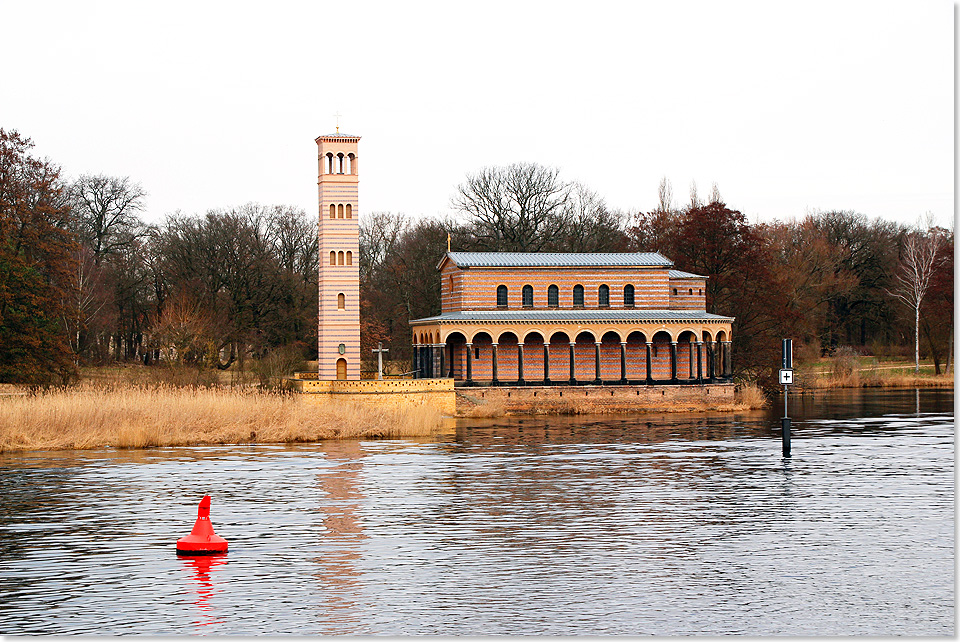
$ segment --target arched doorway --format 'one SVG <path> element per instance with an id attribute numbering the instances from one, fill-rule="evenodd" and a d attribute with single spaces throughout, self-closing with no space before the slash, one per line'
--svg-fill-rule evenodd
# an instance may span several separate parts
<path id="1" fill-rule="evenodd" d="M 633 331 L 628 335 L 626 344 L 627 370 L 627 379 L 633 381 L 645 381 L 647 378 L 647 353 L 646 348 L 647 338 L 642 331 Z"/>
<path id="2" fill-rule="evenodd" d="M 345 359 L 341 358 L 336 361 L 336 380 L 343 381 L 347 379 L 347 363 Z"/>
<path id="3" fill-rule="evenodd" d="M 673 378 L 673 370 L 674 364 L 672 356 L 672 337 L 667 331 L 659 331 L 652 337 L 651 366 L 653 380 L 662 382 L 669 381 Z"/>
<path id="4" fill-rule="evenodd" d="M 442 374 L 456 380 L 466 380 L 466 336 L 460 332 L 452 332 L 446 339 L 446 351 L 448 372 Z"/>
<path id="5" fill-rule="evenodd" d="M 621 347 L 621 337 L 616 331 L 607 331 L 602 335 L 600 348 L 601 380 L 609 382 L 619 382 L 626 379 L 625 368 L 625 354 L 622 354 Z"/>

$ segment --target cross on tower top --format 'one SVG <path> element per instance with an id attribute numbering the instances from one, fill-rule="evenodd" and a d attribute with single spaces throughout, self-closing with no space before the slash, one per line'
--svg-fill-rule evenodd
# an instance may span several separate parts
<path id="1" fill-rule="evenodd" d="M 336 133 L 339 133 L 339 120 L 341 116 L 342 115 L 338 112 L 334 114 L 334 115 L 336 119 Z"/>

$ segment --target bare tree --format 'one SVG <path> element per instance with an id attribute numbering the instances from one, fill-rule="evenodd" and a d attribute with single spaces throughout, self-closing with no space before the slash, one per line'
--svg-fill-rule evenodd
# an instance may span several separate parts
<path id="1" fill-rule="evenodd" d="M 79 358 L 85 347 L 85 336 L 96 318 L 101 314 L 112 300 L 106 267 L 95 265 L 93 252 L 88 246 L 78 245 L 76 252 L 76 262 L 73 266 L 71 288 L 66 291 L 62 319 L 63 324 L 68 333 L 70 342 L 74 352 L 75 364 L 79 365 Z"/>
<path id="2" fill-rule="evenodd" d="M 488 167 L 473 175 L 468 176 L 467 181 L 459 186 L 457 195 L 452 200 L 452 207 L 470 216 L 474 235 L 478 245 L 483 249 L 503 251 L 534 252 L 553 246 L 562 236 L 564 211 L 567 205 L 571 186 L 559 179 L 559 170 L 531 163 L 518 163 L 503 167 Z"/>
<path id="3" fill-rule="evenodd" d="M 573 183 L 564 213 L 564 240 L 553 249 L 566 252 L 610 252 L 623 251 L 627 243 L 624 228 L 629 217 L 623 212 L 609 209 L 603 198 L 582 184 Z"/>
<path id="4" fill-rule="evenodd" d="M 368 283 L 372 275 L 378 273 L 384 263 L 393 253 L 396 245 L 408 227 L 408 219 L 402 215 L 389 212 L 373 212 L 369 214 L 361 214 L 359 224 L 359 259 L 360 279 L 361 283 Z"/>
<path id="5" fill-rule="evenodd" d="M 667 213 L 674 210 L 673 195 L 672 187 L 670 182 L 666 177 L 662 177 L 658 189 L 658 207 L 656 212 Z"/>
<path id="6" fill-rule="evenodd" d="M 914 311 L 915 323 L 915 372 L 919 374 L 919 343 L 920 311 L 921 305 L 930 285 L 931 278 L 935 271 L 938 251 L 945 239 L 938 229 L 932 227 L 929 214 L 923 225 L 905 237 L 894 289 L 888 292 Z"/>
<path id="7" fill-rule="evenodd" d="M 146 193 L 140 185 L 131 181 L 129 177 L 115 177 L 101 175 L 82 175 L 70 185 L 70 194 L 75 215 L 79 222 L 79 234 L 82 241 L 92 249 L 98 266 L 103 255 L 115 253 L 132 244 L 141 231 L 142 224 L 137 215 L 144 209 Z"/>

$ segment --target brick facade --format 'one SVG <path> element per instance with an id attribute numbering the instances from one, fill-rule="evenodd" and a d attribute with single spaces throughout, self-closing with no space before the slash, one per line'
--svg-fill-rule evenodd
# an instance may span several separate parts
<path id="1" fill-rule="evenodd" d="M 729 379 L 731 368 L 731 340 L 732 318 L 706 313 L 705 277 L 674 270 L 670 261 L 658 254 L 529 254 L 448 252 L 438 265 L 441 277 L 441 315 L 413 321 L 414 367 L 423 377 L 451 377 L 466 384 L 525 385 L 547 382 L 554 384 L 717 381 Z M 556 301 L 550 301 L 551 286 L 556 288 Z M 577 300 L 578 289 L 582 294 L 582 303 Z"/>

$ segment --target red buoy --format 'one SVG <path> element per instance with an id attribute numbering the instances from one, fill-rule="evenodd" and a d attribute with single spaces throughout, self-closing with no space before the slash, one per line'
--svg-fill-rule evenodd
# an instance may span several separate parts
<path id="1" fill-rule="evenodd" d="M 211 500 L 210 496 L 204 496 L 199 505 L 197 519 L 190 534 L 178 540 L 176 550 L 178 555 L 209 555 L 226 552 L 228 548 L 228 541 L 215 534 L 209 518 Z"/>

